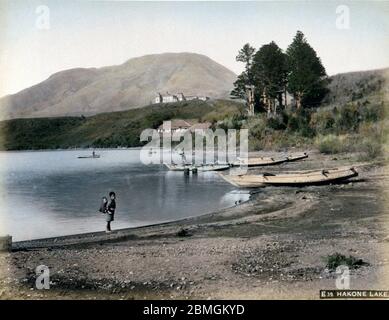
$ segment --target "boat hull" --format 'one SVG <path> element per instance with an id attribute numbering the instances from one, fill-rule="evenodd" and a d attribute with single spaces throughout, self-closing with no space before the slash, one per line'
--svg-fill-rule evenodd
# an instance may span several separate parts
<path id="1" fill-rule="evenodd" d="M 246 160 L 237 161 L 231 164 L 235 167 L 238 166 L 246 166 L 250 167 L 261 166 L 267 166 L 279 164 L 283 163 L 287 161 L 288 161 L 287 157 L 278 158 L 262 157 L 257 157 L 253 158 L 248 158 L 246 162 Z"/>
<path id="2" fill-rule="evenodd" d="M 97 156 L 79 156 L 78 159 L 96 159 L 100 158 L 100 155 L 95 155 Z"/>
<path id="3" fill-rule="evenodd" d="M 267 166 L 280 164 L 286 162 L 291 162 L 300 160 L 304 159 L 308 157 L 308 153 L 304 153 L 300 154 L 293 154 L 283 157 L 274 158 L 272 157 L 254 157 L 246 159 L 240 159 L 240 161 L 237 161 L 231 164 L 234 166 L 246 166 L 250 167 L 263 166 Z"/>
<path id="4" fill-rule="evenodd" d="M 316 170 L 284 173 L 280 174 L 270 174 L 248 175 L 221 175 L 225 180 L 238 187 L 247 188 L 254 188 L 268 185 L 291 186 L 316 185 L 325 184 L 346 180 L 359 175 L 358 172 L 353 168 L 334 168 L 336 169 L 320 170 Z"/>
<path id="5" fill-rule="evenodd" d="M 287 162 L 291 162 L 301 160 L 307 158 L 308 158 L 308 154 L 304 152 L 305 153 L 293 155 L 292 153 L 292 155 L 288 155 L 287 158 Z"/>

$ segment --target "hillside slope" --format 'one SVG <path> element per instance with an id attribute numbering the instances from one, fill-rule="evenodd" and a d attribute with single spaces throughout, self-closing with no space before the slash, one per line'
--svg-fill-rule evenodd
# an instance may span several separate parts
<path id="1" fill-rule="evenodd" d="M 330 91 L 323 103 L 327 105 L 339 106 L 346 103 L 361 100 L 370 99 L 370 102 L 377 102 L 383 99 L 383 95 L 388 95 L 389 68 L 383 69 L 344 73 L 335 75 L 331 77 L 331 81 L 328 87 Z"/>
<path id="2" fill-rule="evenodd" d="M 236 77 L 234 73 L 206 56 L 192 53 L 166 53 L 140 57 L 131 59 L 121 65 L 99 68 L 85 69 L 81 68 L 62 71 L 52 75 L 46 80 L 32 87 L 15 94 L 0 98 L 0 119 L 9 119 L 23 117 L 41 117 L 91 115 L 106 112 L 125 110 L 148 105 L 158 92 L 164 93 L 168 91 L 172 93 L 182 92 L 186 95 L 206 95 L 212 98 L 224 98 L 228 96 Z"/>
<path id="3" fill-rule="evenodd" d="M 190 119 L 213 122 L 234 116 L 243 114 L 244 105 L 234 101 L 226 100 L 215 100 L 206 102 L 200 101 L 192 101 L 158 105 L 153 105 L 138 109 L 100 114 L 89 117 L 62 117 L 19 119 L 0 121 L 0 150 L 23 150 L 69 148 L 80 147 L 133 147 L 142 145 L 139 139 L 141 131 L 147 128 L 157 128 L 162 122 L 173 118 Z"/>

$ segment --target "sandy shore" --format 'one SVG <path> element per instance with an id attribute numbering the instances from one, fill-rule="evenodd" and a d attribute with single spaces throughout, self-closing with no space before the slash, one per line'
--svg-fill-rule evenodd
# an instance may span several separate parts
<path id="1" fill-rule="evenodd" d="M 205 216 L 161 225 L 117 231 L 111 234 L 97 233 L 35 241 L 16 243 L 13 252 L 0 254 L 0 298 L 38 299 L 42 298 L 127 299 L 161 298 L 170 299 L 219 298 L 223 299 L 296 298 L 319 299 L 319 289 L 335 289 L 336 274 L 326 268 L 326 257 L 337 252 L 361 259 L 368 264 L 351 271 L 351 289 L 389 289 L 389 210 L 385 203 L 388 192 L 388 173 L 382 165 L 362 165 L 358 167 L 360 175 L 348 183 L 326 186 L 298 187 L 269 187 L 258 189 L 250 201 L 241 205 Z M 295 170 L 338 166 L 357 162 L 351 155 L 326 156 L 312 152 L 308 160 L 260 169 L 255 171 Z M 35 268 L 40 265 L 50 267 L 51 290 L 35 290 Z M 185 236 L 176 234 L 183 228 L 189 233 Z"/>

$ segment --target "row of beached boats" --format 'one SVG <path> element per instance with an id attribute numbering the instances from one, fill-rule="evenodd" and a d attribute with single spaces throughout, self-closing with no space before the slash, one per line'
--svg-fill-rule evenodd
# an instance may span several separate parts
<path id="1" fill-rule="evenodd" d="M 278 173 L 267 173 L 253 174 L 249 171 L 243 174 L 220 174 L 223 179 L 237 187 L 246 188 L 255 188 L 270 185 L 306 185 L 327 184 L 349 179 L 358 175 L 356 169 L 352 167 L 342 167 L 336 168 L 315 170 L 293 171 Z M 308 157 L 306 153 L 277 157 L 253 157 L 246 159 L 239 159 L 235 162 L 222 164 L 206 164 L 202 165 L 182 164 L 165 164 L 171 171 L 190 171 L 194 172 L 201 171 L 223 171 L 237 166 L 255 167 L 268 166 L 280 164 L 286 162 L 296 161 L 304 159 Z"/>
<path id="2" fill-rule="evenodd" d="M 243 158 L 237 158 L 237 161 L 230 163 L 201 164 L 196 165 L 183 163 L 182 164 L 170 163 L 172 164 L 165 163 L 165 165 L 169 170 L 174 171 L 222 171 L 230 169 L 232 167 L 238 167 L 245 166 L 249 167 L 262 166 L 267 166 L 279 164 L 286 162 L 290 162 L 300 160 L 308 157 L 308 153 L 303 153 L 299 154 L 294 154 L 286 156 L 276 157 L 254 157 L 245 159 Z"/>

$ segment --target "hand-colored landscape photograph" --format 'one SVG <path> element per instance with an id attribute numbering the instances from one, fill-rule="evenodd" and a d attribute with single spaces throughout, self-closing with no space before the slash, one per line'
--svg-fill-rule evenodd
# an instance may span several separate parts
<path id="1" fill-rule="evenodd" d="M 389 299 L 389 173 L 388 169 L 389 47 L 389 1 L 118 1 L 3 0 L 0 4 L 0 235 L 0 300 L 75 299 L 152 300 L 373 299 Z M 152 305 L 143 315 L 175 315 L 174 309 L 152 309 Z"/>

